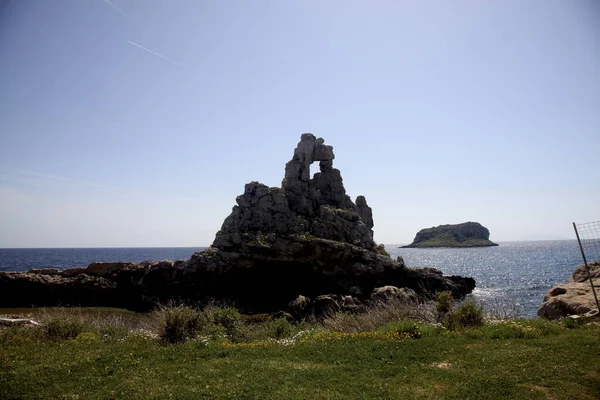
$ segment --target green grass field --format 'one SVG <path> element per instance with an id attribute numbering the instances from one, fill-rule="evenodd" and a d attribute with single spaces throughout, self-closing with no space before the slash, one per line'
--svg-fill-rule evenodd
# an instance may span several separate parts
<path id="1" fill-rule="evenodd" d="M 267 338 L 236 342 L 223 338 L 217 340 L 195 339 L 168 346 L 146 332 L 110 335 L 97 330 L 78 334 L 74 340 L 51 340 L 40 337 L 35 328 L 13 328 L 0 331 L 0 399 L 7 399 L 354 399 L 600 399 L 600 326 L 592 324 L 578 326 L 538 320 L 498 322 L 454 332 L 432 325 L 403 321 L 389 323 L 374 331 L 347 333 L 329 330 L 313 330 L 289 333 L 289 337 L 278 340 Z"/>

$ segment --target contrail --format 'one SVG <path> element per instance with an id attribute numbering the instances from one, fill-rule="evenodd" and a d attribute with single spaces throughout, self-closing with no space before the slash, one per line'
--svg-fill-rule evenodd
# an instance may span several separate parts
<path id="1" fill-rule="evenodd" d="M 172 59 L 162 54 L 145 47 L 132 41 L 128 40 L 128 43 L 150 53 L 161 58 L 170 62 L 188 71 L 190 70 L 184 65 L 175 60 Z M 192 73 L 200 75 L 203 78 L 211 81 L 217 84 L 221 85 L 221 82 L 207 75 L 199 73 L 193 71 Z"/>
<path id="2" fill-rule="evenodd" d="M 148 29 L 143 25 L 142 24 L 131 17 L 123 10 L 119 7 L 109 0 L 101 0 L 105 3 L 121 14 L 130 21 L 142 28 L 143 30 L 148 31 Z"/>
<path id="3" fill-rule="evenodd" d="M 138 44 L 129 40 L 128 39 L 128 43 L 148 52 L 152 54 L 162 58 L 183 68 L 187 68 L 184 65 L 172 59 L 152 50 Z"/>

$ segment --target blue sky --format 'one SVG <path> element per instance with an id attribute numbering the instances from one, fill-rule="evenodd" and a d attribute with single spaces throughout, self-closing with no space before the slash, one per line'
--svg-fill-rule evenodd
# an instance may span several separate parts
<path id="1" fill-rule="evenodd" d="M 335 166 L 341 170 L 349 196 L 365 195 L 374 212 L 376 241 L 386 243 L 408 243 L 420 228 L 474 220 L 489 227 L 493 241 L 573 238 L 571 223 L 600 220 L 600 162 L 600 2 L 593 0 L 485 1 L 335 1 L 58 0 L 0 1 L 0 247 L 204 246 L 210 244 L 246 182 L 256 180 L 277 187 L 302 132 L 311 132 L 335 147 Z"/>

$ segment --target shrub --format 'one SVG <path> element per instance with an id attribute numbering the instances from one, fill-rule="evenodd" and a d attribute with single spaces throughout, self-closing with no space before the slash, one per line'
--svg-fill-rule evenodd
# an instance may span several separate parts
<path id="1" fill-rule="evenodd" d="M 85 330 L 86 326 L 83 322 L 75 319 L 60 317 L 48 321 L 44 326 L 44 333 L 46 338 L 52 340 L 66 340 L 75 338 Z"/>
<path id="2" fill-rule="evenodd" d="M 278 339 L 284 338 L 290 336 L 293 331 L 293 326 L 285 317 L 281 317 L 276 319 L 271 322 L 272 336 L 273 338 Z"/>
<path id="3" fill-rule="evenodd" d="M 478 306 L 475 301 L 467 301 L 445 316 L 443 324 L 448 330 L 457 330 L 461 328 L 476 326 L 481 326 L 484 321 L 483 308 Z"/>
<path id="4" fill-rule="evenodd" d="M 385 248 L 386 247 L 382 244 L 381 244 L 376 247 L 376 251 L 381 255 L 388 257 L 390 257 L 390 255 Z"/>
<path id="5" fill-rule="evenodd" d="M 75 337 L 75 341 L 76 341 L 80 343 L 88 343 L 95 342 L 99 340 L 99 337 L 97 333 L 93 332 L 82 332 Z"/>
<path id="6" fill-rule="evenodd" d="M 407 320 L 402 320 L 394 324 L 394 330 L 400 334 L 404 333 L 409 335 L 413 339 L 419 339 L 422 337 L 422 333 L 418 324 L 413 321 Z"/>
<path id="7" fill-rule="evenodd" d="M 242 322 L 241 315 L 237 309 L 227 306 L 222 306 L 208 305 L 203 311 L 207 320 L 213 324 L 225 328 L 226 335 L 233 341 L 238 341 L 242 339 L 244 335 L 242 327 Z"/>
<path id="8" fill-rule="evenodd" d="M 214 340 L 222 339 L 228 336 L 226 328 L 221 325 L 216 325 L 209 322 L 202 330 L 201 335 L 207 339 Z"/>
<path id="9" fill-rule="evenodd" d="M 32 326 L 11 326 L 4 328 L 0 328 L 0 348 L 4 342 L 5 343 L 13 341 L 37 341 L 45 338 L 43 337 L 44 333 L 38 327 Z"/>
<path id="10" fill-rule="evenodd" d="M 107 325 L 103 325 L 99 331 L 103 338 L 108 340 L 119 339 L 125 338 L 131 331 L 121 326 Z"/>
<path id="11" fill-rule="evenodd" d="M 452 294 L 450 291 L 444 291 L 436 293 L 436 309 L 439 315 L 442 316 L 452 311 L 453 307 L 453 303 Z"/>
<path id="12" fill-rule="evenodd" d="M 160 324 L 159 337 L 168 343 L 174 344 L 183 342 L 188 339 L 197 336 L 208 322 L 205 314 L 197 309 L 185 306 L 169 306 L 162 308 L 155 312 Z"/>
<path id="13" fill-rule="evenodd" d="M 485 314 L 486 318 L 497 320 L 515 320 L 523 317 L 523 307 L 513 300 L 500 298 L 491 298 L 479 303 L 484 306 Z"/>
<path id="14" fill-rule="evenodd" d="M 211 322 L 218 325 L 221 325 L 228 330 L 233 329 L 237 325 L 241 324 L 241 315 L 237 309 L 230 307 L 209 306 L 203 310 L 205 311 Z"/>
<path id="15" fill-rule="evenodd" d="M 568 329 L 575 329 L 583 325 L 583 319 L 576 319 L 568 317 L 565 317 L 560 319 L 562 326 Z"/>

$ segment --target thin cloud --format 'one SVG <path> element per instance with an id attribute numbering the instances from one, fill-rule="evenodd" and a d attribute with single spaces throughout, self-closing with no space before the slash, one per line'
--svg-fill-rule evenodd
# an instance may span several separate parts
<path id="1" fill-rule="evenodd" d="M 138 191 L 129 189 L 125 189 L 108 185 L 85 181 L 72 179 L 58 176 L 23 170 L 18 170 L 0 169 L 0 172 L 11 173 L 15 173 L 21 175 L 29 176 L 42 179 L 71 184 L 79 186 L 85 186 L 108 190 L 135 196 L 148 197 L 154 197 L 161 195 L 157 193 Z"/>
<path id="2" fill-rule="evenodd" d="M 179 67 L 186 68 L 184 65 L 172 59 L 150 49 L 136 43 L 129 40 L 128 39 L 128 43 L 139 48 L 159 57 L 164 59 L 179 66 Z"/>
<path id="3" fill-rule="evenodd" d="M 183 64 L 175 60 L 153 50 L 132 41 L 128 39 L 128 43 L 151 54 L 161 58 L 174 64 L 185 70 L 198 75 L 204 79 L 209 80 L 215 83 L 220 85 L 221 83 L 217 80 L 207 75 L 203 74 L 199 74 L 193 70 L 193 72 Z"/>
<path id="4" fill-rule="evenodd" d="M 143 29 L 143 30 L 148 31 L 148 29 L 142 24 L 138 21 L 131 17 L 122 9 L 109 0 L 102 0 L 103 2 L 111 7 L 115 10 L 117 11 L 131 22 L 137 25 Z"/>
<path id="5" fill-rule="evenodd" d="M 58 182 L 77 186 L 88 187 L 125 194 L 130 196 L 134 196 L 147 198 L 166 199 L 181 201 L 189 201 L 198 202 L 198 197 L 182 196 L 171 193 L 162 193 L 150 191 L 142 191 L 128 188 L 124 188 L 93 182 L 73 179 L 65 177 L 41 173 L 33 171 L 5 168 L 0 166 L 0 189 L 4 186 L 8 186 L 9 181 L 19 180 L 18 175 L 23 177 L 27 176 L 36 179 Z"/>

